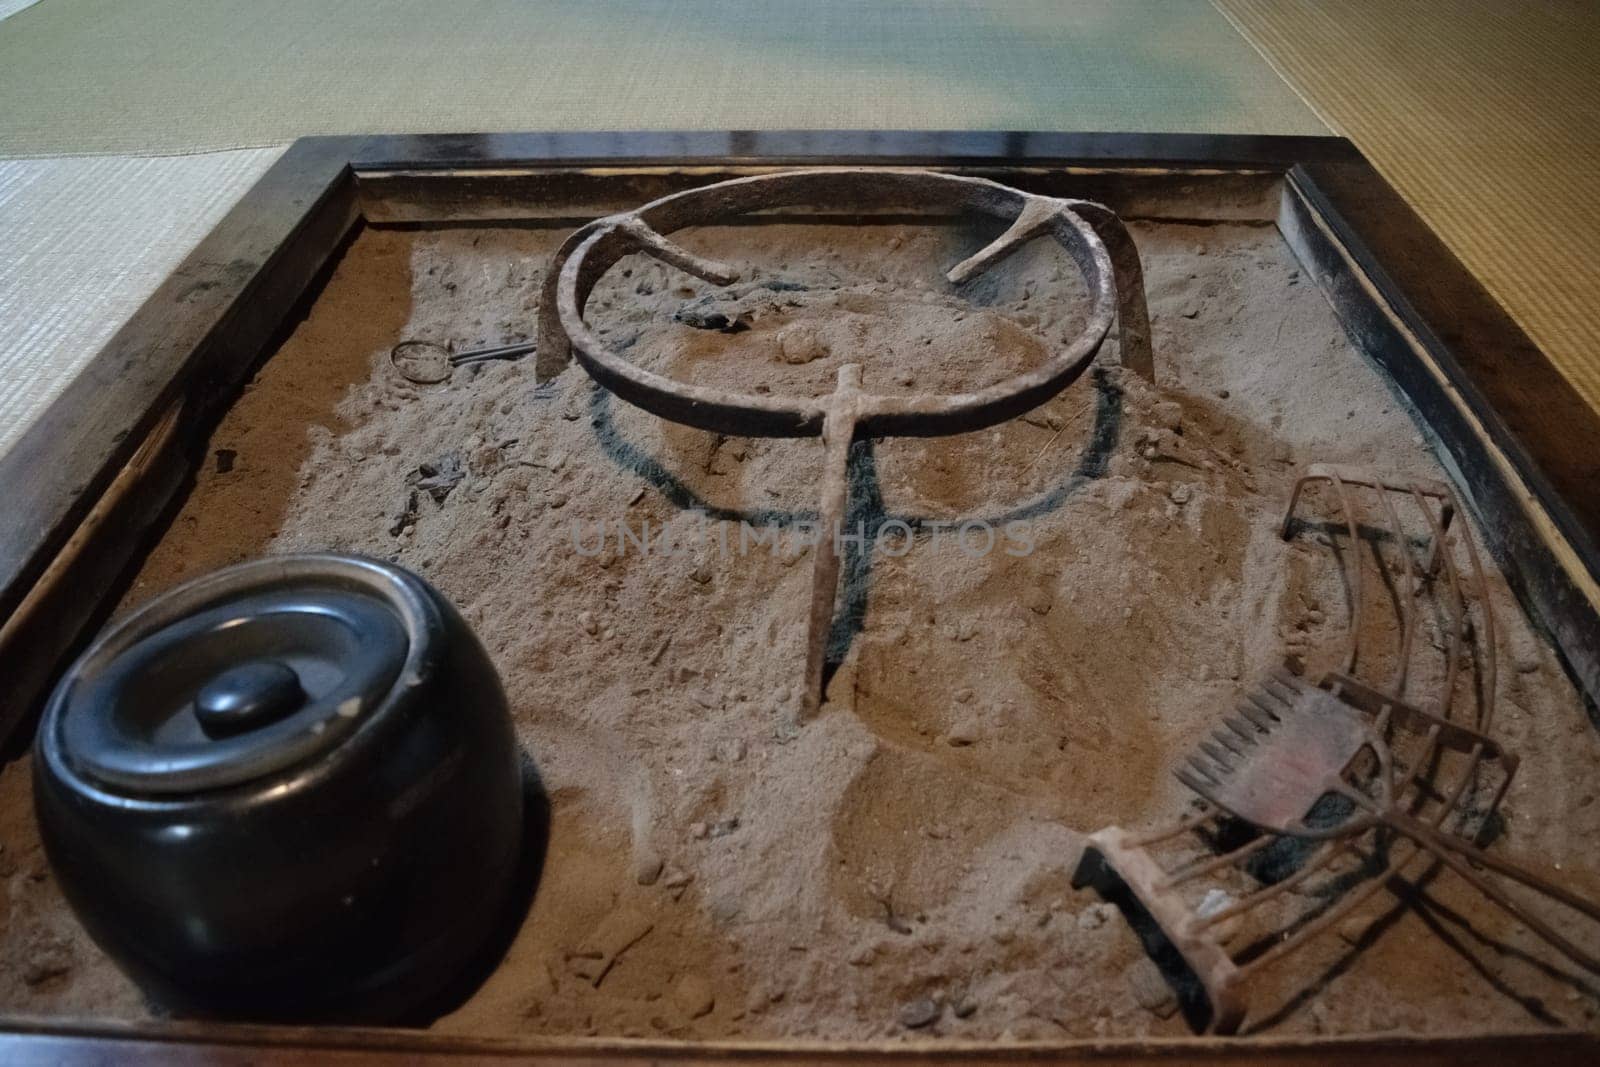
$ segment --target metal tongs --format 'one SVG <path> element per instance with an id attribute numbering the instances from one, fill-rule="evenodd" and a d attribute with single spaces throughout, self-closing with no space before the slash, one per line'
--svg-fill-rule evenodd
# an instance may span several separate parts
<path id="1" fill-rule="evenodd" d="M 389 361 L 404 378 L 418 384 L 436 384 L 447 380 L 455 367 L 496 360 L 514 359 L 533 352 L 538 348 L 537 342 L 531 341 L 452 354 L 447 347 L 433 342 L 417 340 L 406 340 L 395 345 L 390 352 Z"/>

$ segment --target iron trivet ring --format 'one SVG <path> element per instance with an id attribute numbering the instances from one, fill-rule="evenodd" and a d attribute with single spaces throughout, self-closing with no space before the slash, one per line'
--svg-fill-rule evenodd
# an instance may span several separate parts
<path id="1" fill-rule="evenodd" d="M 1110 209 L 1093 202 L 1032 194 L 985 179 L 927 171 L 880 168 L 828 168 L 792 171 L 735 179 L 666 196 L 632 211 L 594 220 L 567 238 L 545 278 L 538 331 L 537 374 L 545 380 L 560 372 L 574 353 L 590 376 L 616 395 L 662 418 L 713 432 L 754 437 L 822 437 L 825 450 L 818 539 L 809 613 L 802 720 L 814 714 L 821 704 L 827 629 L 833 617 L 839 576 L 838 530 L 847 504 L 847 465 L 851 443 L 859 437 L 939 436 L 983 429 L 1023 414 L 1057 395 L 1082 374 L 1099 350 L 1115 317 L 1119 321 L 1121 363 L 1147 378 L 1154 378 L 1149 323 L 1138 255 L 1124 224 Z M 626 255 L 642 253 L 716 285 L 731 285 L 740 275 L 734 267 L 695 255 L 663 236 L 679 229 L 769 208 L 842 202 L 869 208 L 904 206 L 984 213 L 1010 222 L 1006 232 L 945 274 L 953 285 L 971 280 L 1039 236 L 1052 235 L 1078 266 L 1089 292 L 1090 312 L 1084 328 L 1040 366 L 976 392 L 940 395 L 881 395 L 863 391 L 860 363 L 839 366 L 835 392 L 817 398 L 787 398 L 734 392 L 687 384 L 640 368 L 609 347 L 582 318 L 587 299 L 603 274 Z"/>

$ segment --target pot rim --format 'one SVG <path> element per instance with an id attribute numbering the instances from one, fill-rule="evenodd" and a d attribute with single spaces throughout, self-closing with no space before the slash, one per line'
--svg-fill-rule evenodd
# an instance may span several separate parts
<path id="1" fill-rule="evenodd" d="M 104 631 L 64 673 L 47 703 L 38 732 L 38 755 L 50 774 L 83 792 L 124 799 L 175 799 L 236 788 L 281 776 L 338 750 L 381 723 L 409 691 L 422 685 L 436 672 L 438 641 L 428 639 L 439 632 L 443 621 L 426 585 L 401 567 L 366 557 L 331 553 L 297 553 L 250 560 L 191 579 L 154 598 Z M 133 774 L 107 773 L 74 757 L 64 730 L 77 688 L 88 672 L 104 669 L 134 646 L 180 621 L 225 602 L 311 579 L 371 596 L 392 612 L 408 644 L 397 671 L 379 698 L 364 701 L 353 711 L 336 707 L 238 758 L 202 770 L 152 768 Z"/>

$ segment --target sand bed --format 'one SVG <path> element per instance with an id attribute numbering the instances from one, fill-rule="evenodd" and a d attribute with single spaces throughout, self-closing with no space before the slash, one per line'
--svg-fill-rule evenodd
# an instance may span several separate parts
<path id="1" fill-rule="evenodd" d="M 500 667 L 522 741 L 548 788 L 554 820 L 543 879 L 526 923 L 498 972 L 439 1028 L 458 1031 L 636 1036 L 1023 1039 L 1188 1033 L 1119 912 L 1069 882 L 1086 834 L 1111 822 L 1137 828 L 1168 822 L 1192 800 L 1168 770 L 1251 679 L 1289 653 L 1313 673 L 1336 665 L 1347 609 L 1338 567 L 1314 536 L 1282 542 L 1275 527 L 1298 465 L 1320 459 L 1443 477 L 1402 406 L 1347 339 L 1272 227 L 1134 224 L 1148 276 L 1159 386 L 1120 370 L 1110 341 L 1096 371 L 1029 416 L 977 434 L 856 446 L 850 523 L 886 538 L 875 552 L 852 553 L 833 647 L 842 660 L 819 718 L 796 727 L 810 556 L 796 532 L 816 508 L 819 442 L 726 438 L 664 423 L 597 391 L 578 367 L 539 387 L 530 360 L 458 370 L 447 385 L 414 386 L 393 373 L 387 350 L 405 337 L 487 345 L 531 330 L 542 268 L 562 234 L 534 229 L 367 230 L 356 240 L 311 312 L 226 416 L 198 485 L 129 594 L 129 605 L 217 566 L 271 552 L 337 548 L 394 560 L 421 572 L 462 607 Z M 982 227 L 765 225 L 687 233 L 685 244 L 750 268 L 749 284 L 717 291 L 651 262 L 625 260 L 598 289 L 589 316 L 641 363 L 683 379 L 787 394 L 830 391 L 840 362 L 861 361 L 869 390 L 954 392 L 1031 366 L 1081 322 L 1080 288 L 1064 255 L 1037 245 L 969 287 L 951 291 L 937 273 L 993 236 Z M 1444 874 L 1426 890 L 1457 922 L 1421 919 L 1386 892 L 1261 989 L 1252 1022 L 1272 1032 L 1465 1031 L 1560 1023 L 1594 1027 L 1600 999 L 1541 943 Z M 1600 876 L 1584 846 L 1600 829 L 1600 749 L 1578 696 L 1497 575 L 1491 589 L 1505 635 L 1497 733 L 1530 767 L 1507 797 L 1504 850 L 1556 860 L 1581 889 L 1600 894 Z M 0 943 L 0 1002 L 10 1012 L 140 1017 L 150 1009 L 76 927 L 50 880 L 33 832 L 25 761 L 0 775 L 0 836 L 10 919 Z M 995 537 L 990 549 L 953 535 L 961 520 L 981 520 Z M 606 970 L 593 954 L 626 944 Z M 702 328 L 720 313 L 737 332 Z"/>

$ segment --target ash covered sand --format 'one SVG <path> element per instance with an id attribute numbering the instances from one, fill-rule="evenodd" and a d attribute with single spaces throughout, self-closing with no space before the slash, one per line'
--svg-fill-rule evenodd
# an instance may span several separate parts
<path id="1" fill-rule="evenodd" d="M 1260 672 L 1292 653 L 1314 673 L 1337 665 L 1347 603 L 1335 560 L 1316 536 L 1279 541 L 1275 527 L 1298 464 L 1323 459 L 1441 478 L 1416 429 L 1269 227 L 1136 224 L 1154 318 L 1159 388 L 1117 369 L 1113 341 L 1082 381 L 1029 416 L 974 435 L 858 446 L 852 522 L 921 521 L 925 531 L 853 560 L 835 646 L 846 653 L 820 718 L 794 730 L 811 559 L 792 532 L 816 507 L 821 444 L 721 437 L 661 422 L 597 391 L 577 367 L 536 388 L 532 359 L 460 370 L 446 386 L 408 385 L 385 359 L 399 339 L 453 340 L 461 348 L 526 336 L 556 231 L 516 230 L 365 231 L 299 328 L 234 406 L 212 443 L 218 454 L 128 596 L 132 605 L 183 579 L 265 552 L 336 549 L 396 560 L 436 582 L 476 628 L 502 672 L 523 747 L 538 763 L 554 809 L 550 847 L 533 910 L 499 971 L 439 1029 L 467 1032 L 706 1037 L 1043 1039 L 1189 1032 L 1118 911 L 1069 883 L 1086 834 L 1112 822 L 1135 828 L 1168 824 L 1191 803 L 1168 769 Z M 862 361 L 867 389 L 957 391 L 1029 367 L 1080 321 L 1080 285 L 1058 250 L 1039 244 L 957 293 L 937 273 L 993 236 L 980 228 L 785 224 L 683 234 L 695 250 L 747 265 L 757 285 L 716 291 L 654 263 L 625 260 L 598 289 L 589 316 L 641 363 L 683 379 L 778 393 L 828 392 L 840 362 Z M 1600 1002 L 1591 982 L 1447 873 L 1431 878 L 1425 919 L 1386 892 L 1258 987 L 1249 1025 L 1278 1033 L 1482 1030 L 1596 1023 Z M 1496 575 L 1492 594 L 1504 637 L 1497 735 L 1526 761 L 1505 807 L 1504 854 L 1546 857 L 1592 896 L 1600 876 L 1586 845 L 1600 829 L 1600 748 L 1576 692 Z M 139 1017 L 149 1009 L 72 922 L 47 873 L 32 830 L 25 761 L 0 777 L 9 924 L 0 943 L 0 1002 L 11 1012 Z M 940 520 L 988 521 L 997 537 L 989 554 L 935 531 Z M 615 537 L 621 523 L 681 548 L 649 555 Z M 721 314 L 748 327 L 729 334 L 672 321 Z M 741 554 L 739 519 L 780 535 Z M 1415 692 L 1429 693 L 1438 662 L 1420 668 Z"/>

